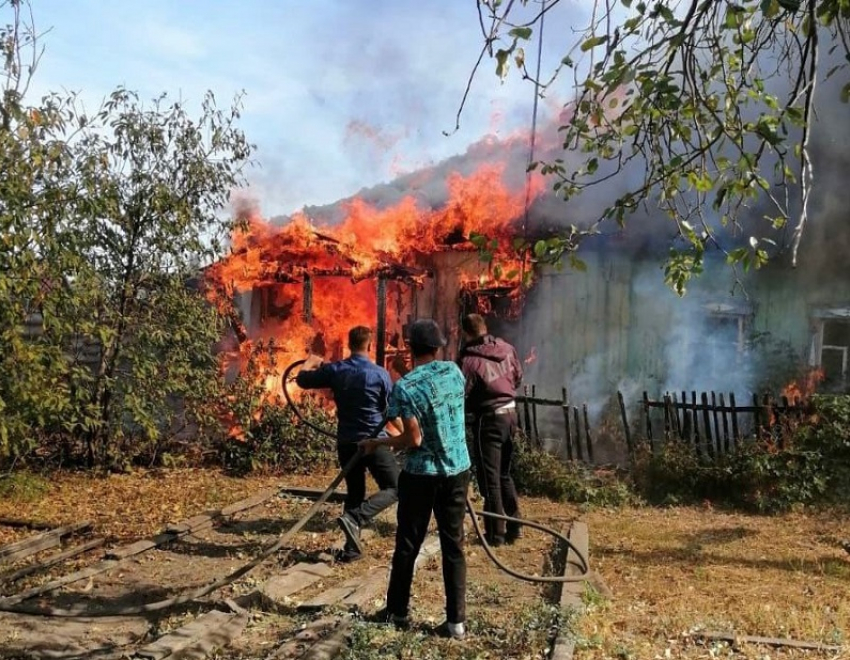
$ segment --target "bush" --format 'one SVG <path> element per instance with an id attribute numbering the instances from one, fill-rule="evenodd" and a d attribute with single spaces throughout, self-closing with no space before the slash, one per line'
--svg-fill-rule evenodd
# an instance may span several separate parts
<path id="1" fill-rule="evenodd" d="M 634 496 L 630 488 L 616 474 L 609 471 L 595 470 L 576 463 L 567 463 L 552 454 L 533 447 L 524 434 L 518 433 L 515 443 L 513 474 L 518 491 L 524 495 L 544 497 L 560 502 L 570 502 L 600 506 L 621 506 L 636 502 Z"/>
<path id="2" fill-rule="evenodd" d="M 794 506 L 846 502 L 850 486 L 850 397 L 812 397 L 813 414 L 804 422 L 783 430 L 783 444 L 772 437 L 745 442 L 726 455 L 707 461 L 697 456 L 692 447 L 678 442 L 669 443 L 653 456 L 647 451 L 637 457 L 634 475 L 639 492 L 650 502 L 665 504 L 695 503 L 707 500 L 764 513 L 788 510 Z"/>
<path id="3" fill-rule="evenodd" d="M 262 406 L 256 416 L 257 420 L 249 428 L 243 439 L 229 439 L 224 446 L 223 459 L 225 467 L 239 473 L 258 471 L 271 471 L 292 474 L 304 474 L 336 466 L 335 440 L 305 425 L 289 407 L 268 402 Z M 334 424 L 328 412 L 305 397 L 299 405 L 299 410 L 309 422 L 334 434 Z"/>

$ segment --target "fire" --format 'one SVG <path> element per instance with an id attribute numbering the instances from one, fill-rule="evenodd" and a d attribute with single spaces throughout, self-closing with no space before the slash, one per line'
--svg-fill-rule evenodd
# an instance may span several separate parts
<path id="1" fill-rule="evenodd" d="M 297 214 L 284 226 L 272 226 L 254 209 L 244 213 L 244 227 L 231 237 L 231 254 L 208 268 L 204 274 L 208 298 L 230 319 L 234 337 L 221 353 L 227 370 L 243 373 L 258 344 L 268 352 L 263 366 L 266 392 L 270 400 L 282 395 L 280 376 L 287 365 L 311 353 L 323 355 L 326 360 L 343 358 L 348 330 L 356 324 L 375 328 L 379 276 L 385 283 L 387 326 L 385 355 L 404 350 L 401 329 L 416 311 L 416 291 L 435 270 L 434 255 L 454 253 L 460 256 L 452 262 L 453 275 L 460 289 L 519 291 L 523 272 L 528 268 L 513 243 L 518 233 L 516 222 L 523 215 L 527 198 L 533 200 L 545 189 L 541 175 L 531 176 L 528 188 L 510 190 L 503 182 L 503 165 L 484 165 L 470 175 L 451 174 L 444 183 L 449 197 L 439 208 L 425 208 L 411 196 L 381 210 L 356 197 L 344 205 L 345 220 L 335 226 L 316 226 L 305 214 Z M 487 252 L 493 257 L 482 263 L 471 237 L 477 234 L 489 237 Z M 451 304 L 458 305 L 457 294 Z"/>
<path id="2" fill-rule="evenodd" d="M 781 394 L 792 404 L 798 400 L 803 401 L 807 400 L 811 395 L 815 393 L 817 386 L 824 378 L 824 373 L 822 369 L 812 369 L 800 378 L 790 383 L 784 387 Z"/>

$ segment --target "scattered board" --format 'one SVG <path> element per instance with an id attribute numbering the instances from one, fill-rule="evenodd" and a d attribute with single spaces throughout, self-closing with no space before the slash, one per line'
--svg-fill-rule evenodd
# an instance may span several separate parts
<path id="1" fill-rule="evenodd" d="M 91 527 L 91 522 L 87 521 L 57 528 L 28 537 L 0 548 L 0 562 L 14 562 L 42 551 L 60 545 L 63 537 L 79 531 L 85 530 Z"/>
<path id="2" fill-rule="evenodd" d="M 562 584 L 562 590 L 560 598 L 560 607 L 562 611 L 562 616 L 569 618 L 584 611 L 584 604 L 582 598 L 585 582 L 567 582 Z M 551 660 L 571 660 L 574 654 L 575 646 L 575 640 L 571 631 L 562 629 L 556 637 L 551 656 Z M 589 551 L 588 529 L 586 523 L 578 521 L 572 523 L 566 536 L 589 562 Z M 570 547 L 566 553 L 564 576 L 580 575 L 579 562 L 574 550 Z"/>
<path id="3" fill-rule="evenodd" d="M 203 659 L 215 649 L 225 647 L 243 631 L 248 622 L 248 615 L 227 613 L 214 610 L 200 616 L 184 626 L 167 634 L 137 651 L 135 656 L 147 660 L 163 660 L 173 657 L 184 659 Z"/>

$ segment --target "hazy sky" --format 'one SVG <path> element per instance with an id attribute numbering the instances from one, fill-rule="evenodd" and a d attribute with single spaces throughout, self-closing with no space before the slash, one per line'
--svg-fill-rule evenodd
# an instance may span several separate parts
<path id="1" fill-rule="evenodd" d="M 534 88 L 514 75 L 502 85 L 494 74 L 494 62 L 485 60 L 462 119 L 461 130 L 447 138 L 441 132 L 454 128 L 454 116 L 481 43 L 475 0 L 227 0 L 110 0 L 33 0 L 37 27 L 50 30 L 43 40 L 46 50 L 33 88 L 38 92 L 62 89 L 77 91 L 92 106 L 119 84 L 138 91 L 147 99 L 165 91 L 195 105 L 207 88 L 212 90 L 223 105 L 240 89 L 246 92 L 242 127 L 258 148 L 255 155 L 260 167 L 250 172 L 252 191 L 266 216 L 292 212 L 306 204 L 327 203 L 464 150 L 485 134 L 503 135 L 530 124 Z M 569 25 L 581 17 L 580 0 L 563 0 L 547 18 L 544 69 L 558 61 L 573 38 Z M 535 62 L 536 40 L 527 46 L 529 62 Z"/>

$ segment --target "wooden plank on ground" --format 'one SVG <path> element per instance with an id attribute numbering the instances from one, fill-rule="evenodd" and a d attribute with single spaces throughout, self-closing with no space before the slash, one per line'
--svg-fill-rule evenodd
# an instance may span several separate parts
<path id="1" fill-rule="evenodd" d="M 90 528 L 91 522 L 86 521 L 57 528 L 28 537 L 0 548 L 0 562 L 14 562 L 50 548 L 60 545 L 62 538 L 72 533 Z"/>
<path id="2" fill-rule="evenodd" d="M 332 587 L 320 593 L 311 599 L 300 604 L 299 610 L 317 610 L 333 606 L 339 603 L 354 592 L 360 584 L 360 576 L 349 580 L 341 585 Z"/>
<path id="3" fill-rule="evenodd" d="M 328 635 L 317 642 L 306 651 L 298 660 L 332 660 L 339 655 L 349 642 L 351 623 L 349 620 L 342 620 L 338 626 Z"/>
<path id="4" fill-rule="evenodd" d="M 582 598 L 585 582 L 577 581 L 563 583 L 559 604 L 562 611 L 562 617 L 569 621 L 584 611 L 584 604 Z M 555 640 L 550 660 L 572 660 L 575 649 L 575 640 L 571 630 L 565 630 L 563 624 Z M 586 523 L 579 521 L 574 521 L 570 527 L 567 536 L 571 542 L 581 554 L 589 562 L 589 548 L 588 529 Z M 569 548 L 566 555 L 564 576 L 577 576 L 582 574 L 579 560 L 575 550 Z"/>
<path id="5" fill-rule="evenodd" d="M 341 619 L 337 617 L 328 617 L 313 620 L 288 639 L 269 656 L 267 660 L 292 660 L 303 657 L 307 650 L 323 639 L 334 633 L 332 632 L 341 625 Z"/>
<path id="6" fill-rule="evenodd" d="M 167 634 L 135 652 L 135 656 L 149 660 L 163 660 L 167 658 L 203 658 L 214 649 L 227 646 L 247 626 L 248 616 L 222 612 L 215 610 L 204 614 L 178 629 Z"/>
<path id="7" fill-rule="evenodd" d="M 810 650 L 831 653 L 837 653 L 843 651 L 844 647 L 836 645 L 831 645 L 818 642 L 769 637 L 744 635 L 737 635 L 733 633 L 712 631 L 703 631 L 690 635 L 695 639 L 710 641 L 724 641 L 736 646 L 743 643 L 775 647 L 783 647 Z"/>
<path id="8" fill-rule="evenodd" d="M 385 589 L 387 584 L 387 572 L 386 568 L 372 570 L 352 578 L 340 585 L 333 586 L 317 595 L 313 598 L 299 605 L 299 609 L 306 610 L 315 610 L 338 605 L 343 605 L 351 608 L 366 609 L 369 602 L 377 597 L 379 593 Z M 440 551 L 439 538 L 435 535 L 430 535 L 424 542 L 416 559 L 415 566 L 417 568 Z"/>
<path id="9" fill-rule="evenodd" d="M 277 487 L 271 489 L 267 489 L 251 497 L 236 502 L 221 509 L 221 515 L 226 517 L 257 506 L 273 497 L 280 491 Z"/>
<path id="10" fill-rule="evenodd" d="M 258 594 L 262 602 L 271 609 L 288 605 L 288 599 L 291 595 L 328 576 L 331 572 L 331 567 L 323 563 L 312 564 L 308 563 L 298 563 L 279 575 L 273 577 L 260 586 Z"/>
<path id="11" fill-rule="evenodd" d="M 0 614 L 0 655 L 4 657 L 27 658 L 49 658 L 54 660 L 60 658 L 118 658 L 121 654 L 121 649 L 130 645 L 137 645 L 151 628 L 151 623 L 142 617 L 70 618 Z"/>
<path id="12" fill-rule="evenodd" d="M 343 599 L 340 604 L 350 609 L 355 609 L 359 611 L 365 611 L 371 609 L 370 606 L 373 602 L 385 594 L 388 584 L 388 569 L 385 567 L 376 567 L 371 569 L 361 577 L 360 581 L 355 590 Z"/>
<path id="13" fill-rule="evenodd" d="M 221 517 L 221 511 L 215 510 L 198 514 L 182 521 L 166 525 L 165 533 L 182 534 L 189 533 L 201 530 L 211 526 L 215 520 Z"/>
<path id="14" fill-rule="evenodd" d="M 120 561 L 104 560 L 93 565 L 38 586 L 8 597 L 0 598 L 0 606 L 8 606 L 15 605 L 36 596 L 53 591 L 61 587 L 107 571 L 119 565 Z"/>
<path id="15" fill-rule="evenodd" d="M 317 500 L 325 490 L 319 488 L 301 487 L 294 487 L 284 486 L 279 489 L 280 493 L 296 497 L 301 497 L 306 499 Z M 331 494 L 327 500 L 328 502 L 339 503 L 344 502 L 346 496 L 346 492 L 337 490 Z"/>
<path id="16" fill-rule="evenodd" d="M 130 544 L 125 545 L 114 548 L 108 551 L 104 554 L 105 559 L 113 559 L 118 560 L 137 555 L 175 540 L 180 537 L 178 534 L 165 532 L 148 539 L 143 539 Z"/>
<path id="17" fill-rule="evenodd" d="M 107 541 L 103 538 L 97 538 L 83 544 L 53 555 L 39 563 L 24 567 L 18 570 L 0 577 L 0 582 L 8 583 L 13 582 L 31 574 L 48 568 L 69 559 L 102 546 Z"/>

